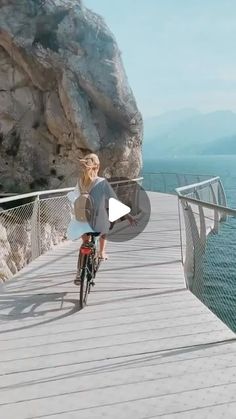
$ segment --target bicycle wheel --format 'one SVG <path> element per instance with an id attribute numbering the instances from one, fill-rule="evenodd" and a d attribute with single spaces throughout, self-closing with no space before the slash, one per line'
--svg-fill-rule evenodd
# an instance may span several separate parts
<path id="1" fill-rule="evenodd" d="M 89 295 L 90 289 L 90 282 L 88 278 L 86 273 L 85 272 L 84 279 L 81 280 L 80 287 L 80 308 L 82 309 L 87 303 L 88 293 Z"/>
<path id="2" fill-rule="evenodd" d="M 88 295 L 90 293 L 91 287 L 95 285 L 93 279 L 96 273 L 95 264 L 95 250 L 94 243 L 90 243 L 93 245 L 87 246 L 81 246 L 77 268 L 77 272 L 79 272 L 80 284 L 80 307 L 83 308 L 85 304 L 86 306 Z"/>
<path id="3" fill-rule="evenodd" d="M 86 274 L 84 280 L 81 280 L 80 289 L 80 304 L 81 310 L 87 303 L 87 299 L 90 287 L 89 281 L 87 277 L 87 275 Z"/>
<path id="4" fill-rule="evenodd" d="M 89 291 L 89 284 L 88 273 L 87 269 L 88 257 L 86 256 L 81 260 L 80 279 L 80 299 L 79 297 L 80 303 L 80 307 L 81 309 L 86 305 L 88 293 Z"/>
<path id="5" fill-rule="evenodd" d="M 81 310 L 84 306 L 84 279 L 80 279 L 80 297 L 79 295 L 80 306 Z"/>

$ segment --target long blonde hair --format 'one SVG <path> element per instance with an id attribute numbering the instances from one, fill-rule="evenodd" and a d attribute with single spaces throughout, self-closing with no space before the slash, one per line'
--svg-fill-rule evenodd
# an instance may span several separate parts
<path id="1" fill-rule="evenodd" d="M 88 192 L 88 190 L 91 184 L 96 178 L 98 174 L 100 163 L 99 159 L 97 155 L 93 153 L 89 153 L 91 154 L 87 154 L 84 158 L 79 160 L 79 174 L 78 183 L 80 191 L 81 192 Z"/>

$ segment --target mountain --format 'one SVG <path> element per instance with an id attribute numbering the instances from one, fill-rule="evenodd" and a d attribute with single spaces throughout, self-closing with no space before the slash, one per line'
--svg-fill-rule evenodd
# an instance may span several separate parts
<path id="1" fill-rule="evenodd" d="M 159 116 L 149 118 L 145 120 L 144 131 L 144 136 L 146 137 L 146 141 L 149 141 L 156 136 L 157 132 L 160 134 L 164 134 L 174 127 L 180 123 L 200 114 L 197 110 L 191 109 L 183 109 L 176 111 L 171 111 L 164 113 Z"/>
<path id="2" fill-rule="evenodd" d="M 210 143 L 211 144 L 202 150 L 202 154 L 212 154 L 212 149 L 214 150 L 214 154 L 216 155 L 220 155 L 235 154 L 236 156 L 236 135 L 228 137 L 220 138 Z"/>
<path id="3" fill-rule="evenodd" d="M 226 138 L 233 138 L 236 133 L 236 113 L 229 111 L 218 111 L 204 114 L 194 110 L 182 110 L 180 111 L 166 113 L 157 117 L 147 119 L 144 122 L 144 139 L 143 152 L 144 158 L 150 158 L 154 155 L 171 157 L 177 155 L 203 154 L 205 153 L 215 154 L 216 150 L 220 148 L 226 154 L 230 152 L 229 145 L 234 141 L 223 143 Z"/>

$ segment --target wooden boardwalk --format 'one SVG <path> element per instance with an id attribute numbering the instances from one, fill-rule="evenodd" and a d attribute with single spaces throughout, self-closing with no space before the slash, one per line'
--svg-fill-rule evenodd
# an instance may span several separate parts
<path id="1" fill-rule="evenodd" d="M 179 229 L 176 197 L 151 192 L 152 217 L 145 231 L 134 240 L 123 243 L 109 243 L 109 260 L 101 266 L 95 287 L 89 297 L 88 305 L 83 311 L 78 311 L 78 289 L 73 284 L 77 253 L 79 243 L 66 243 L 36 260 L 20 273 L 17 278 L 1 288 L 0 305 L 0 419 L 54 418 L 61 419 L 146 419 L 162 417 L 168 419 L 236 418 L 236 350 L 235 335 L 186 289 L 180 257 Z"/>

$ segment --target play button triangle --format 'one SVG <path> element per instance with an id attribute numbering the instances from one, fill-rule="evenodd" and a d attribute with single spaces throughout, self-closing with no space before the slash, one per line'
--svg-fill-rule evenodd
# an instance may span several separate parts
<path id="1" fill-rule="evenodd" d="M 128 214 L 131 210 L 129 207 L 118 200 L 110 197 L 109 202 L 108 215 L 110 223 L 111 222 L 113 222 L 124 216 Z"/>

